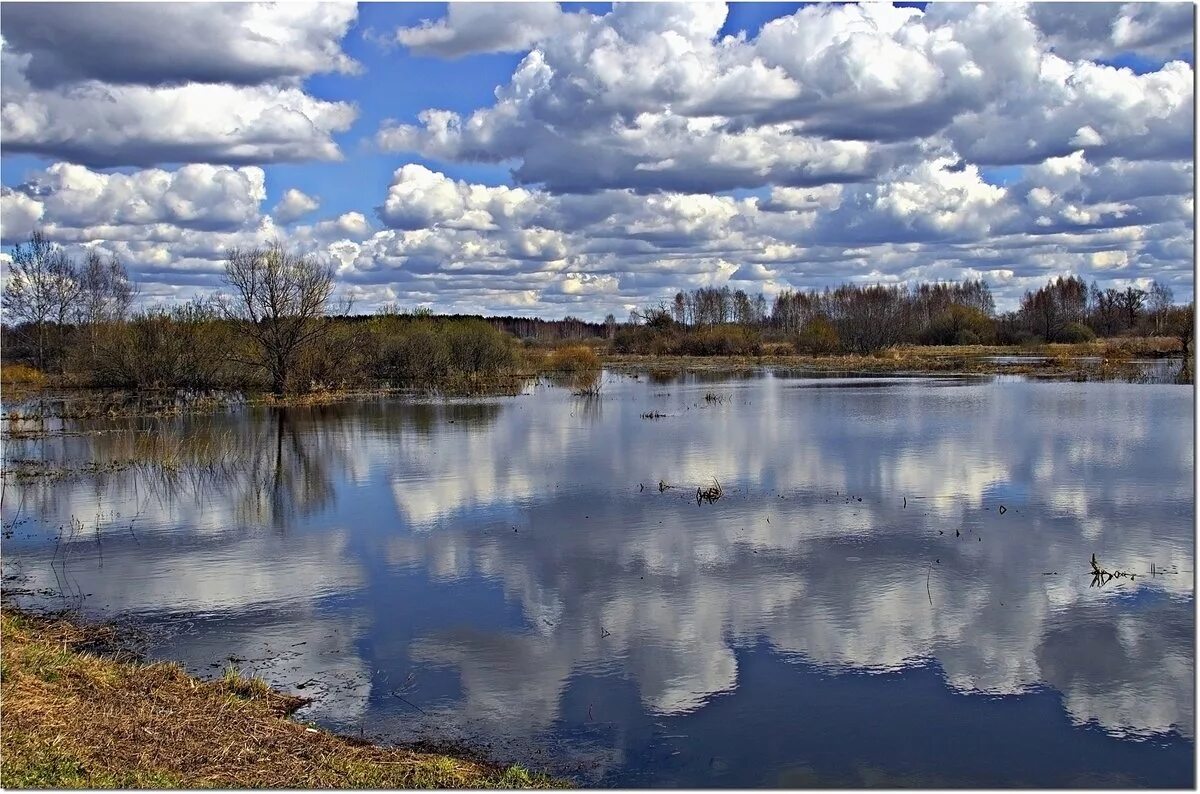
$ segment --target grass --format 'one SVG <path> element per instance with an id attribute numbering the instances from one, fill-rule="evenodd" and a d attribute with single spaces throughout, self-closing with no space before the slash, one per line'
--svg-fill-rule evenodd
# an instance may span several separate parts
<path id="1" fill-rule="evenodd" d="M 0 367 L 0 384 L 6 387 L 15 386 L 42 387 L 48 383 L 48 378 L 44 373 L 34 367 L 20 363 L 12 363 Z"/>
<path id="2" fill-rule="evenodd" d="M 1071 344 L 1042 344 L 1022 346 L 998 346 L 976 345 L 942 346 L 901 345 L 869 355 L 845 354 L 812 355 L 794 353 L 789 344 L 764 343 L 762 356 L 739 355 L 706 357 L 654 355 L 610 354 L 604 357 L 604 366 L 616 370 L 640 370 L 653 367 L 665 373 L 682 370 L 749 371 L 760 366 L 792 367 L 818 372 L 985 374 L 1020 374 L 1061 378 L 1106 379 L 1136 379 L 1141 369 L 1134 360 L 1179 354 L 1179 341 L 1168 338 L 1122 338 Z M 989 360 L 992 356 L 1037 356 L 1045 359 L 1000 363 Z M 1080 361 L 1084 357 L 1099 361 Z"/>
<path id="3" fill-rule="evenodd" d="M 339 736 L 293 721 L 287 716 L 308 701 L 272 690 L 265 682 L 228 669 L 220 680 L 206 681 L 190 677 L 176 664 L 143 664 L 121 649 L 112 628 L 88 626 L 59 616 L 35 616 L 4 607 L 0 613 L 0 698 L 4 713 L 0 728 L 0 785 L 6 788 L 543 788 L 567 785 L 516 766 L 502 768 L 474 760 L 404 748 L 387 748 Z"/>
<path id="4" fill-rule="evenodd" d="M 545 370 L 561 372 L 584 372 L 598 370 L 601 365 L 600 358 L 592 348 L 584 345 L 574 345 L 555 349 L 546 356 L 543 366 Z"/>

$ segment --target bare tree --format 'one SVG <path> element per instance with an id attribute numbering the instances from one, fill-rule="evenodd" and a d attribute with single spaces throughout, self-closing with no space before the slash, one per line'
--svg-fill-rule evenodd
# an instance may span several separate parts
<path id="1" fill-rule="evenodd" d="M 4 320 L 13 322 L 20 335 L 30 338 L 35 348 L 35 364 L 44 370 L 51 356 L 49 349 L 51 329 L 59 335 L 68 321 L 80 291 L 80 284 L 74 263 L 61 248 L 48 240 L 40 230 L 35 230 L 28 244 L 15 246 L 8 276 L 3 292 Z"/>
<path id="2" fill-rule="evenodd" d="M 1120 293 L 1120 308 L 1124 312 L 1128 329 L 1136 329 L 1138 317 L 1143 307 L 1146 295 L 1146 291 L 1130 286 Z"/>
<path id="3" fill-rule="evenodd" d="M 75 320 L 86 333 L 91 354 L 95 357 L 97 330 L 103 324 L 120 322 L 126 318 L 137 291 L 120 259 L 114 255 L 105 260 L 94 248 L 89 253 L 78 274 L 79 294 L 74 310 Z"/>
<path id="4" fill-rule="evenodd" d="M 311 255 L 301 255 L 287 251 L 277 240 L 271 246 L 229 250 L 225 267 L 225 280 L 236 294 L 221 301 L 222 311 L 227 318 L 235 321 L 235 329 L 250 340 L 256 349 L 258 360 L 254 363 L 266 370 L 274 393 L 281 394 L 286 387 L 289 373 L 298 353 L 328 331 L 329 325 L 325 321 L 326 307 L 333 291 L 334 277 L 332 266 Z"/>
<path id="5" fill-rule="evenodd" d="M 1148 297 L 1148 308 L 1154 323 L 1154 333 L 1160 335 L 1163 331 L 1167 314 L 1173 303 L 1173 293 L 1169 286 L 1156 280 L 1151 285 Z"/>

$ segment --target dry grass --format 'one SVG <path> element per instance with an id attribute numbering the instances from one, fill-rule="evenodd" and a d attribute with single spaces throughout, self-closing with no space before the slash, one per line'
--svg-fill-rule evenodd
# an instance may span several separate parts
<path id="1" fill-rule="evenodd" d="M 5 386 L 43 387 L 48 383 L 48 378 L 43 372 L 29 365 L 17 363 L 0 366 L 0 382 Z"/>
<path id="2" fill-rule="evenodd" d="M 818 372 L 985 374 L 1021 374 L 1063 378 L 1111 379 L 1135 378 L 1139 370 L 1133 360 L 1179 354 L 1179 342 L 1168 338 L 1123 338 L 1074 344 L 1053 344 L 1018 347 L 976 345 L 946 346 L 901 345 L 869 355 L 844 354 L 814 355 L 787 353 L 779 345 L 766 345 L 762 356 L 720 356 L 706 357 L 612 354 L 604 356 L 604 365 L 610 369 L 638 371 L 651 367 L 666 372 L 672 370 L 748 371 L 762 365 L 798 368 Z M 990 356 L 1045 356 L 1045 360 L 1027 360 L 1000 363 L 990 360 Z M 1099 358 L 1099 363 L 1080 359 Z"/>
<path id="3" fill-rule="evenodd" d="M 142 664 L 120 654 L 111 629 L 87 627 L 62 618 L 30 616 L 5 608 L 1 614 L 0 678 L 3 718 L 0 724 L 0 782 L 5 788 L 194 787 L 239 788 L 506 788 L 549 787 L 555 782 L 515 766 L 505 769 L 445 755 L 374 746 L 305 726 L 286 717 L 306 701 L 274 691 L 259 679 L 248 679 L 231 670 L 219 681 L 193 679 L 174 664 Z"/>
<path id="4" fill-rule="evenodd" d="M 593 348 L 583 345 L 574 345 L 555 349 L 547 355 L 543 364 L 544 369 L 551 371 L 566 372 L 584 372 L 598 370 L 601 365 L 600 358 Z"/>

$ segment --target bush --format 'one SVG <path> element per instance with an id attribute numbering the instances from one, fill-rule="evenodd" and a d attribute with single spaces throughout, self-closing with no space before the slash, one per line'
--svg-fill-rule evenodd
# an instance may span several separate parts
<path id="1" fill-rule="evenodd" d="M 613 347 L 616 352 L 624 354 L 657 355 L 664 355 L 674 348 L 675 335 L 673 331 L 657 331 L 649 326 L 635 325 L 622 327 L 616 331 L 613 341 Z"/>
<path id="2" fill-rule="evenodd" d="M 1010 345 L 1027 346 L 1039 344 L 1041 340 L 1031 332 L 1025 329 L 1004 329 L 997 332 L 996 342 L 1003 345 Z"/>
<path id="3" fill-rule="evenodd" d="M 379 379 L 398 385 L 440 385 L 457 378 L 490 377 L 515 368 L 519 358 L 515 339 L 484 321 L 475 319 L 442 321 L 419 317 L 414 319 L 388 317 L 376 319 L 371 332 L 374 360 L 366 363 L 366 367 Z"/>
<path id="4" fill-rule="evenodd" d="M 968 329 L 962 329 L 957 332 L 954 338 L 954 345 L 978 345 L 981 341 L 977 333 Z"/>
<path id="5" fill-rule="evenodd" d="M 553 350 L 546 359 L 543 367 L 548 370 L 566 372 L 582 372 L 595 370 L 600 368 L 600 358 L 592 348 L 582 345 L 574 345 Z"/>
<path id="6" fill-rule="evenodd" d="M 977 344 L 988 342 L 996 338 L 995 322 L 987 314 L 976 308 L 960 305 L 953 305 L 933 319 L 929 326 L 918 335 L 918 342 L 927 345 L 954 345 Z"/>
<path id="7" fill-rule="evenodd" d="M 449 344 L 451 367 L 454 373 L 471 377 L 488 376 L 513 368 L 517 361 L 515 338 L 494 328 L 491 324 L 479 319 L 464 319 L 444 323 L 441 329 Z"/>
<path id="8" fill-rule="evenodd" d="M 74 357 L 80 364 L 78 374 L 92 385 L 140 388 L 170 387 L 211 388 L 226 385 L 230 380 L 228 369 L 231 355 L 237 357 L 239 350 L 227 323 L 217 318 L 211 305 L 198 301 L 166 309 L 152 309 L 136 314 L 126 323 L 110 324 L 98 329 L 94 339 L 88 341 L 89 355 L 79 351 Z M 255 376 L 242 372 L 239 385 L 248 385 Z M 89 354 L 92 343 L 96 346 L 95 355 Z"/>
<path id="9" fill-rule="evenodd" d="M 289 388 L 302 390 L 327 388 L 342 388 L 367 384 L 370 368 L 368 360 L 369 335 L 363 333 L 361 326 L 334 322 L 329 330 L 315 339 L 298 355 L 289 378 Z"/>
<path id="10" fill-rule="evenodd" d="M 1068 343 L 1079 343 L 1091 341 L 1095 339 L 1096 335 L 1089 326 L 1080 323 L 1068 323 L 1057 335 L 1057 341 Z"/>
<path id="11" fill-rule="evenodd" d="M 840 341 L 836 329 L 828 319 L 818 316 L 809 321 L 801 331 L 793 343 L 797 352 L 808 354 L 829 354 L 837 352 L 840 348 Z"/>
<path id="12" fill-rule="evenodd" d="M 761 336 L 756 331 L 738 326 L 716 326 L 691 331 L 681 336 L 676 344 L 674 352 L 682 355 L 699 356 L 732 355 L 760 355 L 762 351 Z"/>

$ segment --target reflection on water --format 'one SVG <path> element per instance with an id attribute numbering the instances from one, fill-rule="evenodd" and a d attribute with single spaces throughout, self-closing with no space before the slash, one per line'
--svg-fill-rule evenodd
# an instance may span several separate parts
<path id="1" fill-rule="evenodd" d="M 605 377 L 599 398 L 543 382 L 519 397 L 428 403 L 381 400 L 319 408 L 233 410 L 215 415 L 71 422 L 49 437 L 9 439 L 4 484 L 5 570 L 43 602 L 73 593 L 93 615 L 133 618 L 152 630 L 153 652 L 209 674 L 233 659 L 282 687 L 318 696 L 308 715 L 335 727 L 393 740 L 447 736 L 491 744 L 495 754 L 576 775 L 581 781 L 629 785 L 1191 785 L 1194 741 L 1193 687 L 1192 390 L 1164 385 L 1029 383 L 1008 379 L 798 378 L 760 373 L 734 378 Z M 26 460 L 141 463 L 62 478 L 16 476 Z M 1090 556 L 1137 577 L 1091 587 Z M 717 478 L 724 493 L 716 502 L 697 504 L 695 490 Z M 59 531 L 75 515 L 83 529 Z"/>

